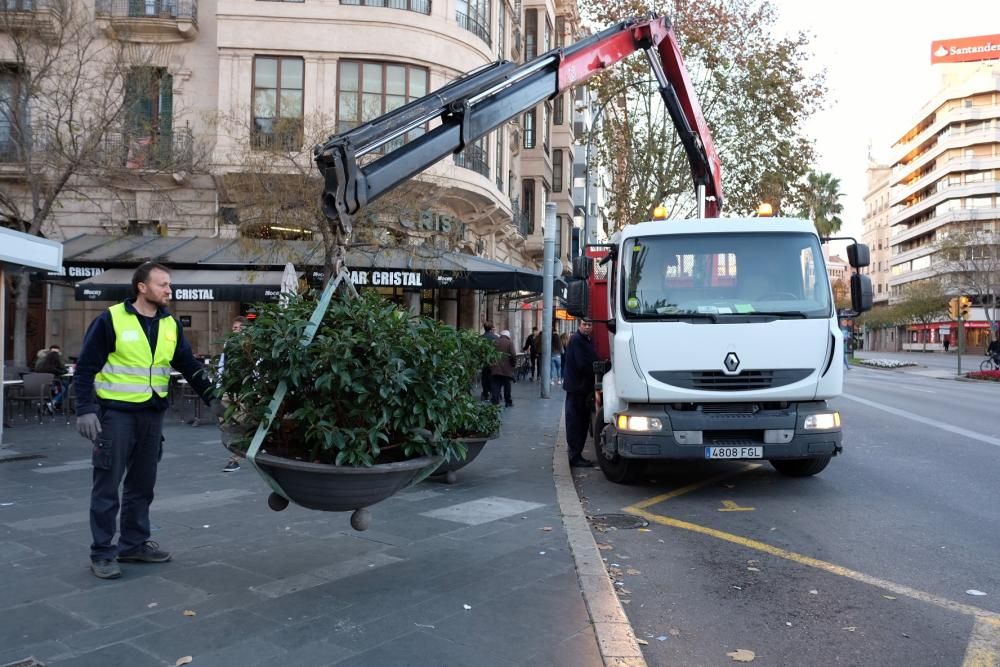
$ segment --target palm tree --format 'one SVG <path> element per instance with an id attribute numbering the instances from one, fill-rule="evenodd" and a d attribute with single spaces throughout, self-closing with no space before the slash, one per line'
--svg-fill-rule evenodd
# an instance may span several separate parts
<path id="1" fill-rule="evenodd" d="M 805 185 L 802 190 L 802 197 L 805 207 L 804 216 L 813 222 L 820 236 L 829 236 L 839 231 L 843 222 L 838 215 L 843 212 L 843 207 L 839 200 L 844 195 L 840 191 L 840 181 L 829 173 L 822 173 L 810 172 L 807 176 Z"/>

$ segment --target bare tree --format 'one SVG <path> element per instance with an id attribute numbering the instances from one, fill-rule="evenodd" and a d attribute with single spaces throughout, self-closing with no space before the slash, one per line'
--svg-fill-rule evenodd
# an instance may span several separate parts
<path id="1" fill-rule="evenodd" d="M 74 0 L 28 0 L 7 4 L 0 12 L 0 157 L 7 180 L 0 192 L 0 225 L 31 235 L 57 236 L 56 213 L 71 194 L 99 208 L 114 200 L 116 189 L 148 188 L 157 174 L 179 174 L 182 179 L 195 168 L 195 155 L 190 133 L 174 129 L 177 114 L 171 112 L 172 86 L 165 67 L 164 47 L 141 45 L 120 33 L 113 39 L 102 32 L 85 4 Z M 24 366 L 31 273 L 25 270 L 10 273 L 15 304 L 14 361 Z M 148 103 L 154 93 L 159 103 L 154 114 Z"/>
<path id="2" fill-rule="evenodd" d="M 935 280 L 925 280 L 909 284 L 904 292 L 904 300 L 897 305 L 898 311 L 907 322 L 918 323 L 926 326 L 940 321 L 947 311 L 948 297 L 940 283 Z M 926 337 L 923 339 L 923 351 L 926 351 Z"/>
<path id="3" fill-rule="evenodd" d="M 982 307 L 990 327 L 991 339 L 995 330 L 997 315 L 997 292 L 1000 288 L 1000 235 L 992 232 L 980 231 L 962 231 L 944 236 L 937 245 L 936 260 L 935 266 L 943 276 L 944 285 L 949 294 L 969 296 Z"/>

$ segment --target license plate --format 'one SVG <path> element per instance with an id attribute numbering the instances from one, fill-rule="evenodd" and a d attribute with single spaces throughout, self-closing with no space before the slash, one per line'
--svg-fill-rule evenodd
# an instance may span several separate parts
<path id="1" fill-rule="evenodd" d="M 759 446 L 716 446 L 705 448 L 705 459 L 750 459 L 763 457 L 763 447 Z"/>

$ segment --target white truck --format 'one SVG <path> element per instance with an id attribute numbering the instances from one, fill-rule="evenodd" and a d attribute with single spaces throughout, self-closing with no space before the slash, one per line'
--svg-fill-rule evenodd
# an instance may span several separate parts
<path id="1" fill-rule="evenodd" d="M 595 248 L 575 263 L 568 301 L 571 314 L 594 319 L 594 341 L 599 355 L 594 426 L 596 457 L 607 479 L 623 484 L 638 479 L 648 461 L 658 459 L 716 459 L 767 460 L 781 473 L 795 477 L 818 474 L 842 448 L 841 416 L 826 403 L 841 393 L 845 363 L 844 342 L 825 265 L 823 247 L 811 221 L 775 218 L 713 218 L 643 222 L 616 232 L 608 245 Z M 871 308 L 871 280 L 855 272 L 850 279 L 853 310 L 858 313 Z M 869 264 L 868 247 L 854 242 L 847 250 L 850 265 L 856 269 Z"/>

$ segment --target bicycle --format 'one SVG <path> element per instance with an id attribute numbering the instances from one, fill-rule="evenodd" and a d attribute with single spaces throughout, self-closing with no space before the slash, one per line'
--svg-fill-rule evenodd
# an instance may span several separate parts
<path id="1" fill-rule="evenodd" d="M 988 356 L 980 365 L 980 371 L 987 371 L 1000 370 L 1000 359 L 996 356 Z"/>

